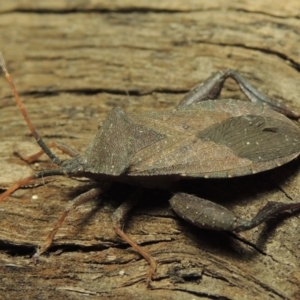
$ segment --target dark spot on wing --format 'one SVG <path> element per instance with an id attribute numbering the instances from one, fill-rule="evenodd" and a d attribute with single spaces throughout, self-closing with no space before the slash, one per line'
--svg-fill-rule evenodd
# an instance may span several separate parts
<path id="1" fill-rule="evenodd" d="M 215 143 L 224 145 L 231 149 L 238 156 L 252 160 L 254 162 L 267 161 L 286 156 L 300 151 L 300 130 L 292 124 L 278 119 L 253 115 L 245 115 L 247 116 L 232 117 L 220 123 L 213 125 L 198 133 L 197 137 L 206 140 L 214 141 Z"/>

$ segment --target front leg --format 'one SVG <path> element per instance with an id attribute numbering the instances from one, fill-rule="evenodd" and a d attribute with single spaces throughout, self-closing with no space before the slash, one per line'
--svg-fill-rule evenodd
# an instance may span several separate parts
<path id="1" fill-rule="evenodd" d="M 276 202 L 268 202 L 257 214 L 253 219 L 249 221 L 236 217 L 233 212 L 222 206 L 213 202 L 191 195 L 183 193 L 178 193 L 171 198 L 170 201 L 171 206 L 176 213 L 185 220 L 198 227 L 215 230 L 221 230 L 235 232 L 239 232 L 249 230 L 257 226 L 271 218 L 276 216 L 285 211 L 294 211 L 300 209 L 300 202 L 288 204 Z"/>
<path id="2" fill-rule="evenodd" d="M 66 206 L 65 210 L 58 220 L 55 224 L 52 230 L 48 235 L 44 244 L 37 251 L 32 258 L 36 261 L 38 260 L 40 255 L 48 250 L 52 244 L 55 236 L 57 232 L 62 225 L 64 221 L 69 214 L 71 212 L 81 205 L 91 200 L 97 199 L 109 186 L 110 185 L 106 184 L 101 188 L 99 187 L 90 189 L 90 190 L 78 196 Z"/>
<path id="3" fill-rule="evenodd" d="M 243 77 L 237 72 L 230 69 L 226 69 L 226 70 L 218 72 L 214 74 L 205 81 L 198 85 L 188 92 L 178 105 L 178 108 L 182 107 L 203 101 L 208 100 L 214 100 L 219 96 L 224 84 L 225 80 L 230 77 L 236 81 L 242 91 L 247 97 L 250 101 L 255 103 L 260 102 L 266 103 L 272 107 L 275 110 L 289 117 L 298 119 L 300 115 L 293 112 L 293 111 L 283 104 L 275 101 L 271 99 L 259 91 L 254 87 Z"/>

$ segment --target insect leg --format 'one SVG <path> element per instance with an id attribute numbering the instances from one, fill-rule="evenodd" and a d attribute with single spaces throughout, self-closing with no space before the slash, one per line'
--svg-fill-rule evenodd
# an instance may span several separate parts
<path id="1" fill-rule="evenodd" d="M 5 193 L 0 194 L 0 203 L 4 200 L 16 190 L 23 186 L 27 184 L 31 181 L 35 179 L 59 175 L 65 176 L 66 172 L 62 169 L 56 169 L 52 170 L 48 170 L 39 172 L 32 175 L 19 181 L 14 184 L 4 192 Z M 79 153 L 75 150 L 61 143 L 59 143 L 53 142 L 48 145 L 49 148 L 54 147 L 56 147 L 65 153 L 72 157 L 79 155 Z M 39 152 L 31 156 L 25 157 L 21 157 L 27 162 L 31 163 L 37 160 L 41 155 L 45 153 L 42 149 Z"/>
<path id="2" fill-rule="evenodd" d="M 79 206 L 89 201 L 97 198 L 104 191 L 105 187 L 103 188 L 94 188 L 80 195 L 74 199 L 73 200 L 65 209 L 65 210 L 57 222 L 56 222 L 54 227 L 47 237 L 45 242 L 37 251 L 32 258 L 37 259 L 43 252 L 47 251 L 52 244 L 55 236 L 59 228 L 60 228 L 68 214 Z"/>
<path id="3" fill-rule="evenodd" d="M 279 112 L 284 114 L 289 117 L 298 119 L 300 115 L 293 112 L 293 111 L 283 104 L 272 100 L 268 97 L 259 91 L 254 87 L 242 76 L 237 72 L 230 69 L 226 69 L 226 70 L 215 73 L 202 83 L 198 85 L 188 92 L 178 105 L 178 108 L 189 105 L 199 102 L 207 100 L 212 100 L 216 99 L 219 95 L 223 87 L 225 80 L 230 77 L 236 81 L 242 91 L 248 98 L 250 100 L 255 103 L 258 102 L 263 102 L 268 104 L 275 110 Z"/>
<path id="4" fill-rule="evenodd" d="M 32 180 L 47 177 L 60 175 L 63 176 L 67 175 L 63 169 L 55 169 L 53 170 L 47 170 L 36 173 L 19 181 L 14 184 L 4 192 L 0 195 L 0 202 L 2 202 L 4 200 L 16 190 L 21 187 L 26 185 L 27 184 Z"/>
<path id="5" fill-rule="evenodd" d="M 287 212 L 293 212 L 300 209 L 300 203 L 289 203 L 289 204 L 277 202 L 268 202 L 257 214 L 254 218 L 249 221 L 243 220 L 244 219 L 239 219 L 237 220 L 235 228 L 232 230 L 235 232 L 239 232 L 249 230 L 272 218 L 274 218 L 280 214 L 280 213 Z"/>
<path id="6" fill-rule="evenodd" d="M 208 100 L 212 100 L 217 99 L 217 98 L 220 94 L 225 81 L 227 77 L 225 72 L 217 72 L 212 75 L 203 82 L 191 89 L 178 104 L 177 108 L 179 108 L 203 101 Z"/>
<path id="7" fill-rule="evenodd" d="M 153 257 L 145 250 L 141 247 L 126 234 L 123 230 L 124 225 L 126 217 L 130 211 L 135 205 L 140 197 L 142 193 L 142 189 L 138 189 L 136 192 L 119 206 L 112 216 L 113 226 L 115 232 L 125 241 L 137 252 L 147 261 L 150 266 L 149 272 L 148 272 L 146 281 L 148 285 L 149 284 L 156 269 L 156 263 Z"/>
<path id="8" fill-rule="evenodd" d="M 275 110 L 289 117 L 297 119 L 300 117 L 300 115 L 294 112 L 284 104 L 271 99 L 264 94 L 259 91 L 254 87 L 243 77 L 237 72 L 229 69 L 228 69 L 224 71 L 224 75 L 226 78 L 230 77 L 236 81 L 242 91 L 248 98 L 252 102 L 256 103 L 257 102 L 262 102 L 266 103 L 272 107 Z"/>
<path id="9" fill-rule="evenodd" d="M 234 232 L 239 232 L 249 230 L 257 226 L 271 218 L 277 217 L 280 213 L 289 211 L 292 212 L 300 209 L 300 202 L 296 203 L 288 203 L 290 204 L 275 202 L 268 202 L 257 214 L 254 218 L 249 221 L 242 219 L 236 217 L 233 212 L 222 206 L 213 202 L 191 195 L 183 193 L 179 193 L 170 198 L 170 204 L 173 209 L 180 217 L 198 227 L 216 230 L 222 230 Z"/>

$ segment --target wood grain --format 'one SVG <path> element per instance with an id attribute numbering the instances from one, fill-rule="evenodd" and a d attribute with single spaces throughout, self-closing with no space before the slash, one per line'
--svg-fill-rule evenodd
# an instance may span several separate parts
<path id="1" fill-rule="evenodd" d="M 0 7 L 0 46 L 32 121 L 41 135 L 48 142 L 55 140 L 65 143 L 82 152 L 109 110 L 118 105 L 128 111 L 146 111 L 172 109 L 189 89 L 206 78 L 213 72 L 226 68 L 237 70 L 264 93 L 299 110 L 300 78 L 300 39 L 299 0 L 281 4 L 273 1 L 146 1 L 21 1 L 4 1 Z M 0 299 L 81 299 L 84 295 L 92 299 L 133 299 L 300 299 L 300 284 L 299 215 L 274 221 L 238 236 L 196 229 L 177 218 L 168 206 L 169 193 L 162 191 L 149 192 L 132 214 L 126 227 L 126 232 L 148 250 L 158 262 L 158 268 L 149 290 L 145 283 L 147 263 L 115 236 L 111 226 L 110 215 L 131 191 L 129 187 L 117 185 L 100 201 L 86 204 L 71 214 L 57 235 L 54 246 L 34 265 L 30 257 L 45 238 L 69 201 L 88 188 L 89 181 L 55 177 L 33 183 L 29 186 L 16 192 L 0 205 Z M 299 159 L 288 165 L 264 174 L 229 180 L 206 181 L 201 180 L 183 184 L 182 189 L 225 204 L 239 214 L 249 218 L 268 201 L 299 201 L 300 188 Z M 19 157 L 34 153 L 37 149 L 2 77 L 0 81 L 0 150 L 1 164 L 0 187 L 3 191 L 14 182 L 38 170 L 54 167 L 45 156 L 37 164 L 29 165 Z M 234 82 L 229 80 L 222 96 L 244 99 Z"/>

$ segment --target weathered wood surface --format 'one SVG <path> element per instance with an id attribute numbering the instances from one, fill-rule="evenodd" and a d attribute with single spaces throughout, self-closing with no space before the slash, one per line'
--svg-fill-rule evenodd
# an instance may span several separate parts
<path id="1" fill-rule="evenodd" d="M 39 132 L 47 141 L 58 140 L 82 152 L 96 131 L 99 123 L 110 109 L 117 105 L 129 111 L 172 109 L 189 89 L 215 71 L 228 67 L 237 70 L 269 96 L 286 102 L 299 111 L 300 23 L 299 17 L 300 3 L 296 0 L 281 4 L 272 1 L 155 1 L 76 1 L 2 1 L 0 8 L 0 45 L 31 118 Z M 177 218 L 168 206 L 166 193 L 155 191 L 143 199 L 126 226 L 126 231 L 152 254 L 159 264 L 150 289 L 144 283 L 147 263 L 116 237 L 111 227 L 110 214 L 130 191 L 125 187 L 116 185 L 106 197 L 103 204 L 91 203 L 82 206 L 68 218 L 55 239 L 55 246 L 35 266 L 30 258 L 36 247 L 40 245 L 69 200 L 84 191 L 88 182 L 56 177 L 39 181 L 37 185 L 20 190 L 0 205 L 0 299 L 80 299 L 87 295 L 89 299 L 134 299 L 300 299 L 300 270 L 299 215 L 276 222 L 272 222 L 238 236 L 195 229 Z M 192 182 L 184 189 L 227 204 L 244 217 L 251 217 L 267 200 L 287 202 L 299 200 L 300 189 L 299 160 L 286 166 L 262 175 L 230 180 Z M 54 167 L 45 157 L 37 164 L 27 165 L 16 153 L 25 155 L 37 149 L 11 96 L 5 80 L 0 79 L 0 155 L 1 163 L 0 186 L 3 190 L 13 183 L 37 170 Z M 223 96 L 244 98 L 233 82 L 229 81 Z"/>

